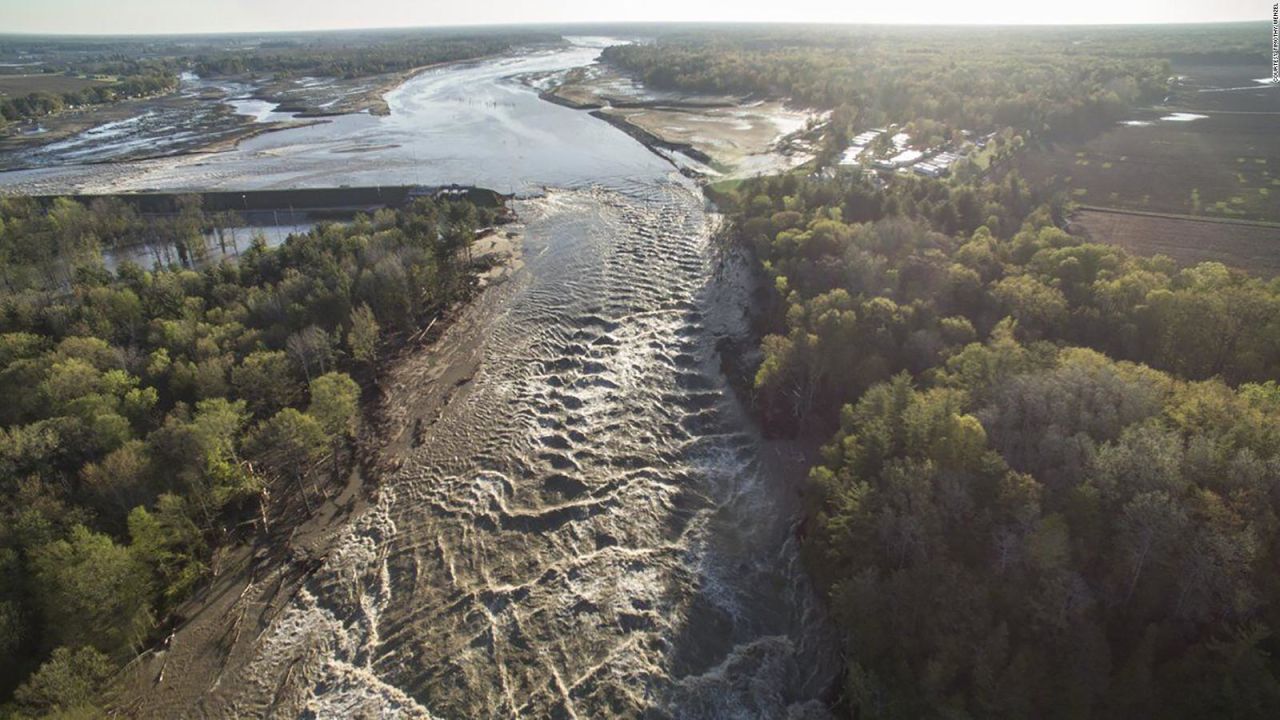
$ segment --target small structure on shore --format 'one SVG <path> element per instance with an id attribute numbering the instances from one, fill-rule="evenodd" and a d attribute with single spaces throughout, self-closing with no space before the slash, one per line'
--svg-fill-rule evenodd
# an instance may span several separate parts
<path id="1" fill-rule="evenodd" d="M 904 150 L 890 158 L 878 160 L 875 164 L 878 169 L 891 170 L 906 167 L 923 157 L 923 153 L 916 150 Z"/>

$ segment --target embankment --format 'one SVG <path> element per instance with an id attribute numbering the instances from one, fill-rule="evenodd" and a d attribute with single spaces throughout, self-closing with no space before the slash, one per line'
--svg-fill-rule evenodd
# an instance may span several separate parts
<path id="1" fill-rule="evenodd" d="M 618 128 L 650 149 L 658 148 L 681 153 L 701 163 L 708 164 L 712 162 L 712 157 L 687 143 L 673 142 L 662 138 L 638 126 L 626 119 L 602 110 L 590 111 L 592 116 L 605 121 Z"/>

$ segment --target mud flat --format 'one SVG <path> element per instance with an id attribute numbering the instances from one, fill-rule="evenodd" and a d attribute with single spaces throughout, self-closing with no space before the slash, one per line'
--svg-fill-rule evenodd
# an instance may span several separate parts
<path id="1" fill-rule="evenodd" d="M 653 90 L 601 63 L 572 70 L 560 77 L 535 80 L 532 84 L 541 88 L 540 97 L 548 102 L 589 112 L 617 127 L 674 162 L 684 173 L 721 178 L 732 178 L 787 171 L 813 158 L 812 152 L 800 139 L 811 122 L 821 119 L 821 113 L 788 107 L 784 102 L 733 96 L 686 94 Z M 670 153 L 677 153 L 693 160 L 694 164 L 684 162 Z"/>
<path id="2" fill-rule="evenodd" d="M 718 174 L 728 177 L 740 177 L 786 171 L 811 159 L 811 154 L 791 144 L 795 136 L 803 131 L 815 113 L 789 109 L 779 101 L 761 101 L 735 107 L 683 108 L 662 107 L 644 108 L 608 108 L 596 112 L 613 122 L 621 120 L 655 138 L 661 143 L 681 150 L 687 155 L 712 166 Z"/>
<path id="3" fill-rule="evenodd" d="M 593 109 L 603 107 L 648 107 L 652 106 L 698 108 L 733 107 L 748 102 L 748 97 L 737 95 L 713 95 L 655 90 L 603 63 L 597 63 L 588 66 L 572 69 L 558 77 L 549 79 L 549 88 L 545 89 L 547 99 L 573 107 Z"/>
<path id="4" fill-rule="evenodd" d="M 390 115 L 391 110 L 384 96 L 423 72 L 458 65 L 481 62 L 495 56 L 481 56 L 429 64 L 402 71 L 357 78 L 317 78 L 245 80 L 259 84 L 259 89 L 253 94 L 254 98 L 277 104 L 277 111 L 292 113 L 299 118 L 319 118 L 366 112 L 378 116 Z"/>

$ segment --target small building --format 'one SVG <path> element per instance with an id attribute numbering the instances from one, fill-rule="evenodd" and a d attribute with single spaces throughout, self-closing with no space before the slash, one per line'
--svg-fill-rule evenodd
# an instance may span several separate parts
<path id="1" fill-rule="evenodd" d="M 852 145 L 842 153 L 838 164 L 847 166 L 858 164 L 858 159 L 867 148 L 863 145 Z"/>
<path id="2" fill-rule="evenodd" d="M 905 150 L 890 158 L 880 160 L 876 162 L 876 167 L 883 169 L 892 169 L 905 167 L 917 161 L 923 157 L 923 153 L 916 150 Z"/>
<path id="3" fill-rule="evenodd" d="M 948 174 L 952 165 L 960 159 L 961 154 L 951 151 L 945 151 L 936 154 L 927 160 L 917 163 L 913 168 L 916 173 L 929 177 L 941 177 Z"/>
<path id="4" fill-rule="evenodd" d="M 860 146 L 867 146 L 886 131 L 883 129 L 874 129 L 863 132 L 858 135 L 851 141 L 851 145 Z"/>
<path id="5" fill-rule="evenodd" d="M 945 172 L 945 168 L 940 167 L 928 161 L 924 161 L 915 165 L 913 169 L 916 173 L 921 175 L 934 178 L 941 177 Z"/>

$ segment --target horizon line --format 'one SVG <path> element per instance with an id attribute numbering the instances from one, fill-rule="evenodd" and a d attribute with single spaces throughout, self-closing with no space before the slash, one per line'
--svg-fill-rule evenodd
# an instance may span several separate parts
<path id="1" fill-rule="evenodd" d="M 119 38 L 210 37 L 330 33 L 432 30 L 471 30 L 487 28 L 560 28 L 573 26 L 726 25 L 832 27 L 935 28 L 1058 29 L 1104 28 L 1109 29 L 1183 26 L 1268 25 L 1268 20 L 1229 20 L 1125 22 L 1057 22 L 1053 23 L 987 22 L 959 22 L 939 23 L 917 22 L 848 22 L 807 20 L 787 21 L 757 20 L 587 20 L 536 22 L 486 22 L 431 25 L 381 25 L 332 28 L 303 28 L 260 30 L 191 31 L 91 32 L 9 31 L 0 32 L 0 37 L 91 38 Z"/>

